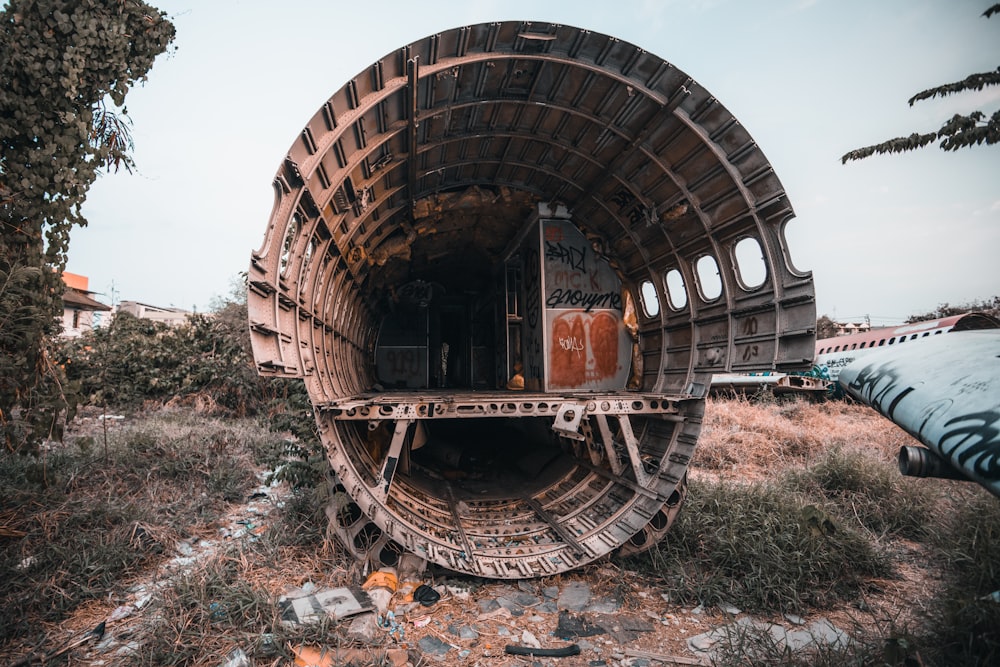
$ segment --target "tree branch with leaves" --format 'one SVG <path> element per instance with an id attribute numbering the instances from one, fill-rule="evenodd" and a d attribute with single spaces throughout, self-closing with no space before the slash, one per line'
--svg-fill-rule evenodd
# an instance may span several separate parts
<path id="1" fill-rule="evenodd" d="M 19 276 L 18 282 L 0 285 L 0 322 L 0 437 L 12 448 L 16 441 L 49 432 L 61 400 L 47 390 L 55 385 L 44 377 L 51 365 L 47 363 L 45 343 L 62 308 L 61 274 L 66 262 L 71 228 L 87 224 L 80 210 L 88 191 L 101 169 L 131 168 L 132 144 L 124 101 L 129 90 L 145 78 L 157 56 L 166 51 L 175 36 L 174 26 L 162 12 L 139 0 L 8 0 L 0 13 L 0 276 Z"/>
<path id="2" fill-rule="evenodd" d="M 978 145 L 990 145 L 1000 143 L 1000 109 L 989 116 L 978 109 L 966 115 L 956 114 L 944 123 L 937 132 L 913 133 L 905 137 L 898 137 L 873 145 L 853 150 L 841 156 L 842 164 L 866 158 L 876 154 L 901 153 L 918 149 L 936 142 L 942 150 L 951 151 Z M 1000 66 L 994 71 L 972 74 L 960 81 L 945 84 L 922 91 L 909 99 L 908 103 L 911 108 L 916 102 L 966 92 L 978 92 L 988 87 L 1000 85 Z M 987 19 L 1000 12 L 1000 4 L 994 4 L 981 15 Z"/>

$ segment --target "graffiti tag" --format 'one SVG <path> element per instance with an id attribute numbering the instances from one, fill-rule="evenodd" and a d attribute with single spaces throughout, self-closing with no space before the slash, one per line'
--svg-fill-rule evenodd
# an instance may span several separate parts
<path id="1" fill-rule="evenodd" d="M 585 262 L 586 254 L 586 248 L 569 246 L 562 243 L 554 243 L 547 241 L 545 243 L 545 259 L 559 262 L 579 271 L 586 272 L 586 266 Z"/>
<path id="2" fill-rule="evenodd" d="M 952 418 L 945 423 L 945 427 L 953 427 L 945 432 L 940 444 L 941 454 L 956 461 L 963 466 L 972 460 L 975 472 L 983 478 L 991 481 L 1000 479 L 1000 410 L 985 410 Z"/>
<path id="3" fill-rule="evenodd" d="M 612 291 L 601 293 L 590 293 L 577 289 L 568 289 L 556 288 L 546 298 L 546 307 L 551 308 L 566 307 L 583 308 L 587 313 L 596 308 L 622 310 L 621 296 L 618 292 Z"/>
<path id="4" fill-rule="evenodd" d="M 571 336 L 569 337 L 560 337 L 558 341 L 561 348 L 566 351 L 576 352 L 578 355 L 586 349 L 583 341 L 576 337 Z"/>

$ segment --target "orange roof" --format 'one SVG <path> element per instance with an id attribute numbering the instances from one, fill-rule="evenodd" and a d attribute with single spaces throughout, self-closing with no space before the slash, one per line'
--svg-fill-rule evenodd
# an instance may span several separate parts
<path id="1" fill-rule="evenodd" d="M 66 286 L 70 288 L 86 292 L 88 292 L 89 279 L 88 277 L 68 272 L 62 272 L 62 278 Z"/>

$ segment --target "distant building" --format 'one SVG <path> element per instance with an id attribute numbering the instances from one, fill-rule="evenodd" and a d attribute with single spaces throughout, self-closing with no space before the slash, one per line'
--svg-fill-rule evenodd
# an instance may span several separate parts
<path id="1" fill-rule="evenodd" d="M 167 308 L 159 307 L 135 301 L 122 301 L 117 308 L 117 312 L 123 312 L 128 313 L 136 317 L 164 323 L 170 326 L 175 326 L 183 324 L 187 322 L 188 317 L 193 314 L 189 311 L 173 307 Z"/>
<path id="2" fill-rule="evenodd" d="M 871 330 L 871 326 L 869 322 L 859 322 L 853 323 L 834 322 L 836 329 L 836 336 L 848 335 L 867 332 Z"/>
<path id="3" fill-rule="evenodd" d="M 102 313 L 108 312 L 113 309 L 91 297 L 94 293 L 89 291 L 89 277 L 67 272 L 63 272 L 62 277 L 65 287 L 63 296 L 62 337 L 77 337 L 91 330 L 99 324 Z"/>

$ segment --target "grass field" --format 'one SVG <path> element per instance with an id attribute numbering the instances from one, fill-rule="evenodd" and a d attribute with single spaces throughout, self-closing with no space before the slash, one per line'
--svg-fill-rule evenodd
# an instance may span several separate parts
<path id="1" fill-rule="evenodd" d="M 712 399 L 690 473 L 688 500 L 666 540 L 645 554 L 584 568 L 583 577 L 616 568 L 621 595 L 640 608 L 644 602 L 627 590 L 636 581 L 652 587 L 679 607 L 728 603 L 760 616 L 821 613 L 852 629 L 852 645 L 801 656 L 772 651 L 752 633 L 719 660 L 719 664 L 1000 665 L 1000 603 L 983 597 L 1000 590 L 1000 502 L 973 483 L 901 478 L 895 468 L 896 451 L 913 439 L 866 407 L 840 402 Z M 132 415 L 106 425 L 92 414 L 78 419 L 65 443 L 49 445 L 38 457 L 3 454 L 0 464 L 0 663 L 52 652 L 64 638 L 96 626 L 127 599 L 143 599 L 142 609 L 119 625 L 118 638 L 142 648 L 116 656 L 116 665 L 219 665 L 232 647 L 242 647 L 253 665 L 290 664 L 289 646 L 305 643 L 349 644 L 342 628 L 334 623 L 292 628 L 279 623 L 276 600 L 285 591 L 311 581 L 357 582 L 364 576 L 325 532 L 326 485 L 322 476 L 302 488 L 268 487 L 271 514 L 256 519 L 246 511 L 247 500 L 297 444 L 257 420 L 221 420 L 185 408 Z M 170 575 L 164 568 L 184 548 L 200 545 L 208 555 Z M 253 532 L 253 540 L 217 540 L 235 524 Z M 87 664 L 78 654 L 70 664 Z"/>

